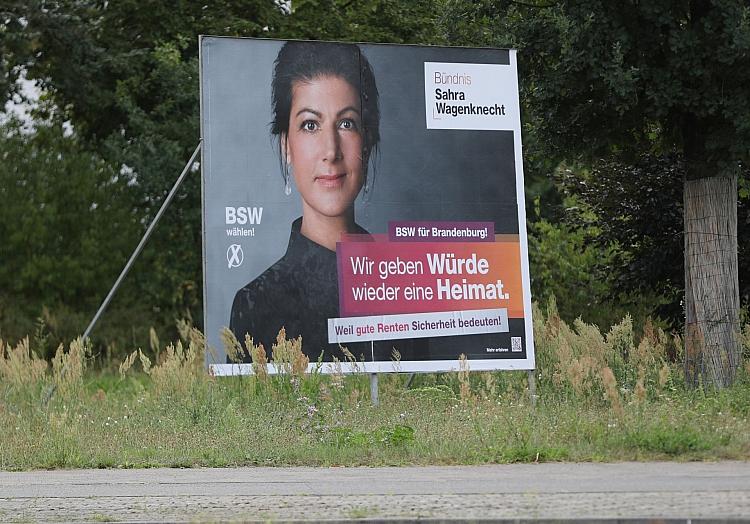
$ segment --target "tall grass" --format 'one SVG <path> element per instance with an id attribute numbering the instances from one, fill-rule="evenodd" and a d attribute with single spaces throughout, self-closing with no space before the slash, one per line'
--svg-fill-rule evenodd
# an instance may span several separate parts
<path id="1" fill-rule="evenodd" d="M 247 464 L 416 464 L 567 460 L 750 458 L 750 370 L 746 364 L 734 387 L 721 391 L 687 388 L 681 376 L 682 341 L 646 322 L 643 332 L 636 334 L 629 316 L 605 333 L 579 320 L 570 325 L 561 320 L 553 300 L 543 309 L 535 308 L 534 319 L 537 365 L 535 373 L 538 403 L 531 403 L 525 372 L 472 372 L 470 360 L 462 359 L 459 373 L 419 374 L 407 390 L 403 374 L 381 376 L 380 407 L 370 405 L 368 377 L 365 373 L 343 374 L 322 375 L 316 366 L 311 374 L 299 339 L 289 339 L 281 331 L 268 361 L 264 347 L 245 340 L 253 355 L 255 375 L 217 379 L 203 370 L 205 338 L 187 322 L 178 323 L 179 340 L 163 345 L 151 331 L 149 349 L 137 348 L 111 370 L 93 369 L 91 349 L 79 339 L 58 348 L 50 365 L 38 356 L 28 338 L 13 346 L 0 342 L 0 468 L 77 467 L 221 466 Z M 229 355 L 242 356 L 240 343 L 228 332 L 222 336 Z M 748 355 L 750 325 L 741 333 Z M 268 375 L 271 362 L 281 373 Z M 45 396 L 52 386 L 56 391 L 47 403 Z"/>

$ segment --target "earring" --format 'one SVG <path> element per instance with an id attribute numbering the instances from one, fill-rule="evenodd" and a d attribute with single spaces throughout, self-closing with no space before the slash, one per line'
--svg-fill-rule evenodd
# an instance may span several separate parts
<path id="1" fill-rule="evenodd" d="M 369 175 L 369 163 L 370 157 L 368 148 L 365 146 L 363 149 L 363 159 L 362 168 L 364 177 L 363 194 L 363 199 L 365 202 L 368 201 L 373 185 L 373 177 Z"/>
<path id="2" fill-rule="evenodd" d="M 284 193 L 287 197 L 291 194 L 292 190 L 290 181 L 292 177 L 291 172 L 291 167 L 288 163 L 283 166 L 283 170 L 282 175 L 285 182 Z"/>
<path id="3" fill-rule="evenodd" d="M 287 148 L 287 135 L 282 133 L 280 137 L 279 146 L 279 151 L 282 174 L 285 183 L 284 190 L 284 194 L 288 197 L 292 191 L 290 182 L 291 176 L 291 166 L 289 162 L 289 156 Z"/>
<path id="4" fill-rule="evenodd" d="M 372 187 L 373 178 L 369 173 L 369 161 L 365 161 L 363 164 L 364 185 L 363 190 L 363 198 L 366 202 L 370 194 Z"/>

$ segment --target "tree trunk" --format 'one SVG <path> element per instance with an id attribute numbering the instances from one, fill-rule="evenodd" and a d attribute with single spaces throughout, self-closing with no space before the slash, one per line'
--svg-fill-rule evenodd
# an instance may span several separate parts
<path id="1" fill-rule="evenodd" d="M 684 187 L 685 297 L 686 322 L 685 329 L 685 366 L 686 378 L 689 384 L 696 385 L 702 380 L 703 384 L 710 385 L 720 388 L 732 385 L 740 362 L 741 353 L 739 341 L 739 298 L 737 240 L 737 176 L 718 176 L 708 178 L 686 179 Z"/>

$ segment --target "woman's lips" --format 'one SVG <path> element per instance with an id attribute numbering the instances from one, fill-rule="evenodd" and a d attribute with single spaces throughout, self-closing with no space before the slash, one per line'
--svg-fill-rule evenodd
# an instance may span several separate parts
<path id="1" fill-rule="evenodd" d="M 339 187 L 343 184 L 345 176 L 345 172 L 340 174 L 332 174 L 320 175 L 315 178 L 315 182 L 324 187 L 329 188 L 335 188 Z"/>

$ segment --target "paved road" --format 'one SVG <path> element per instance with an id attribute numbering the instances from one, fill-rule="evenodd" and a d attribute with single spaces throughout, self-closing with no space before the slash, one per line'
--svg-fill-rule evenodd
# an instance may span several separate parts
<path id="1" fill-rule="evenodd" d="M 266 520 L 425 519 L 443 520 L 464 519 L 603 519 L 619 521 L 630 519 L 674 519 L 675 523 L 698 519 L 750 521 L 750 462 L 702 463 L 534 464 L 463 467 L 359 468 L 277 468 L 36 471 L 21 473 L 0 472 L 0 522 L 119 521 L 173 521 Z"/>

